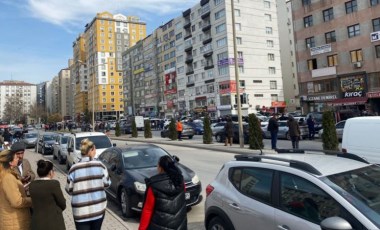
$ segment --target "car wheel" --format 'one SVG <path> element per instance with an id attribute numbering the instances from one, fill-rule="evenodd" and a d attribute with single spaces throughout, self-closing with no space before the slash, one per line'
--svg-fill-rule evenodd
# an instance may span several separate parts
<path id="1" fill-rule="evenodd" d="M 290 134 L 288 132 L 285 134 L 285 138 L 288 140 L 292 139 L 290 138 Z"/>
<path id="2" fill-rule="evenodd" d="M 216 135 L 215 137 L 217 142 L 221 143 L 222 142 L 222 138 L 221 135 Z"/>
<path id="3" fill-rule="evenodd" d="M 190 139 L 194 138 L 193 137 L 192 135 L 187 137 Z"/>
<path id="4" fill-rule="evenodd" d="M 207 230 L 232 230 L 234 229 L 233 226 L 232 226 L 222 219 L 220 217 L 216 216 L 210 221 L 207 227 Z"/>
<path id="5" fill-rule="evenodd" d="M 63 158 L 59 152 L 58 155 L 58 160 L 59 164 L 64 164 L 65 162 Z"/>
<path id="6" fill-rule="evenodd" d="M 133 212 L 130 206 L 131 202 L 130 198 L 127 193 L 125 189 L 124 188 L 121 190 L 120 197 L 120 203 L 122 214 L 123 216 L 128 218 L 133 216 Z"/>
<path id="7" fill-rule="evenodd" d="M 45 147 L 42 147 L 41 153 L 43 154 L 41 155 L 45 155 Z"/>

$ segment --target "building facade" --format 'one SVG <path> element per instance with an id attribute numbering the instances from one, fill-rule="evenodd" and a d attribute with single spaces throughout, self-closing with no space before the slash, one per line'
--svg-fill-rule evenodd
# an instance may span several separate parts
<path id="1" fill-rule="evenodd" d="M 70 83 L 71 85 L 70 78 L 70 74 L 71 72 L 69 68 L 65 68 L 67 69 L 61 69 L 59 73 L 58 74 L 58 88 L 57 86 L 58 92 L 58 110 L 62 117 L 71 116 L 70 112 L 71 112 L 70 108 L 70 104 L 72 104 L 71 98 L 70 95 Z"/>
<path id="2" fill-rule="evenodd" d="M 380 113 L 380 8 L 379 1 L 339 0 L 299 0 L 292 2 L 292 10 L 295 36 L 299 86 L 303 107 L 308 111 L 321 111 L 326 108 L 334 109 L 341 120 L 353 116 L 365 113 Z"/>

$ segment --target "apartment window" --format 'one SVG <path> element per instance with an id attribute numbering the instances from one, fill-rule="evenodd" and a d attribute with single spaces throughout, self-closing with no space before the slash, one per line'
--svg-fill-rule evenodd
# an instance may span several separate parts
<path id="1" fill-rule="evenodd" d="M 317 59 L 310 59 L 307 61 L 308 67 L 309 70 L 317 69 Z"/>
<path id="2" fill-rule="evenodd" d="M 244 66 L 239 66 L 238 69 L 239 69 L 239 73 L 244 73 Z"/>
<path id="3" fill-rule="evenodd" d="M 272 75 L 276 74 L 276 71 L 275 67 L 269 67 L 268 70 L 270 75 Z"/>
<path id="4" fill-rule="evenodd" d="M 240 11 L 240 9 L 235 9 L 234 13 L 235 11 L 235 16 L 238 17 L 240 17 L 241 16 Z"/>
<path id="5" fill-rule="evenodd" d="M 235 23 L 235 27 L 237 31 L 241 31 L 241 23 Z"/>
<path id="6" fill-rule="evenodd" d="M 327 55 L 328 66 L 330 67 L 339 65 L 338 64 L 338 58 L 337 54 L 332 55 L 328 56 Z"/>
<path id="7" fill-rule="evenodd" d="M 216 6 L 223 2 L 223 0 L 214 0 L 214 5 Z"/>
<path id="8" fill-rule="evenodd" d="M 351 61 L 353 63 L 361 61 L 363 61 L 362 50 L 360 49 L 358 50 L 356 50 L 350 51 Z"/>
<path id="9" fill-rule="evenodd" d="M 225 36 L 224 38 L 217 40 L 217 47 L 222 47 L 226 45 L 227 43 L 227 39 Z"/>
<path id="10" fill-rule="evenodd" d="M 268 21 L 272 21 L 272 19 L 271 14 L 265 14 L 265 20 Z"/>
<path id="11" fill-rule="evenodd" d="M 353 1 L 349 1 L 345 3 L 345 5 L 346 13 L 349 14 L 357 11 L 357 1 L 355 0 L 351 0 Z"/>
<path id="12" fill-rule="evenodd" d="M 311 0 L 302 0 L 302 3 L 304 6 L 309 5 L 311 4 Z"/>
<path id="13" fill-rule="evenodd" d="M 266 34 L 272 34 L 273 32 L 273 31 L 272 27 L 266 27 Z"/>
<path id="14" fill-rule="evenodd" d="M 225 24 L 224 23 L 215 27 L 216 31 L 216 33 L 219 33 L 225 31 L 226 27 L 225 29 Z"/>
<path id="15" fill-rule="evenodd" d="M 371 7 L 372 6 L 374 6 L 379 4 L 380 2 L 380 0 L 370 0 Z"/>
<path id="16" fill-rule="evenodd" d="M 215 20 L 217 20 L 225 16 L 225 9 L 223 9 L 215 13 Z"/>
<path id="17" fill-rule="evenodd" d="M 268 60 L 270 61 L 274 61 L 275 59 L 275 58 L 274 54 L 270 53 L 268 55 Z"/>
<path id="18" fill-rule="evenodd" d="M 262 80 L 253 80 L 253 83 L 262 83 Z"/>
<path id="19" fill-rule="evenodd" d="M 355 25 L 354 25 L 347 27 L 348 35 L 349 38 L 356 37 L 354 36 L 359 36 L 360 34 L 360 26 L 361 25 L 357 24 Z"/>
<path id="20" fill-rule="evenodd" d="M 329 43 L 336 42 L 336 38 L 335 31 L 332 31 L 325 33 L 325 39 L 327 44 Z"/>
<path id="21" fill-rule="evenodd" d="M 374 33 L 376 31 L 380 31 L 380 18 L 377 18 L 372 20 L 373 28 Z"/>
<path id="22" fill-rule="evenodd" d="M 243 58 L 243 52 L 242 51 L 239 51 L 237 52 L 238 58 Z"/>
<path id="23" fill-rule="evenodd" d="M 242 43 L 242 38 L 240 37 L 236 37 L 236 43 L 239 45 L 243 44 Z"/>
<path id="24" fill-rule="evenodd" d="M 314 37 L 309 37 L 311 38 L 306 38 L 305 41 L 307 49 L 308 48 L 314 47 L 315 45 L 315 41 Z"/>
<path id="25" fill-rule="evenodd" d="M 380 58 L 380 45 L 376 46 L 375 45 L 376 58 Z"/>
<path id="26" fill-rule="evenodd" d="M 264 8 L 268 8 L 267 9 L 271 8 L 271 3 L 268 1 L 264 1 Z"/>
<path id="27" fill-rule="evenodd" d="M 325 22 L 329 21 L 334 19 L 333 8 L 330 8 L 323 11 L 323 17 Z"/>
<path id="28" fill-rule="evenodd" d="M 305 29 L 307 27 L 309 27 L 313 25 L 313 19 L 312 15 L 310 15 L 305 17 L 304 18 L 304 25 Z"/>
<path id="29" fill-rule="evenodd" d="M 270 81 L 270 89 L 277 89 L 277 82 L 275 81 Z"/>
<path id="30" fill-rule="evenodd" d="M 274 45 L 273 40 L 267 40 L 267 47 L 273 47 Z"/>
<path id="31" fill-rule="evenodd" d="M 261 94 L 254 94 L 254 97 L 263 97 L 265 95 Z"/>

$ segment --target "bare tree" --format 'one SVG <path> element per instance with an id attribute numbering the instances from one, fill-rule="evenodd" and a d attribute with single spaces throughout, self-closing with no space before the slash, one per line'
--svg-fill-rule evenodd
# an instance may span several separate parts
<path id="1" fill-rule="evenodd" d="M 46 122 L 47 120 L 47 113 L 43 105 L 39 105 L 36 103 L 32 103 L 34 104 L 30 105 L 30 117 L 31 117 L 35 118 L 37 122 L 41 121 L 42 122 Z"/>
<path id="2" fill-rule="evenodd" d="M 22 123 L 26 122 L 24 120 L 26 116 L 24 108 L 25 108 L 25 103 L 22 98 L 23 97 L 22 92 L 18 91 L 17 91 L 15 95 L 10 96 L 6 96 L 6 101 L 4 109 L 4 111 L 2 119 L 10 123 Z"/>

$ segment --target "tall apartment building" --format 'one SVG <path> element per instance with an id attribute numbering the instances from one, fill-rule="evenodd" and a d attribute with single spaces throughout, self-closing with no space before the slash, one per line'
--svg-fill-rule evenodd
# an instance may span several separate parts
<path id="1" fill-rule="evenodd" d="M 9 98 L 19 97 L 21 102 L 23 103 L 21 111 L 14 112 L 15 119 L 19 119 L 21 115 L 28 115 L 30 111 L 30 106 L 37 102 L 37 89 L 36 85 L 32 84 L 22 81 L 8 80 L 0 82 L 0 117 L 2 117 L 4 113 L 6 104 Z"/>
<path id="2" fill-rule="evenodd" d="M 40 108 L 46 109 L 46 98 L 47 82 L 42 82 L 36 85 L 37 89 L 37 106 Z"/>
<path id="3" fill-rule="evenodd" d="M 59 77 L 57 76 L 53 77 L 53 78 L 48 86 L 48 89 L 47 98 L 51 97 L 51 100 L 49 100 L 48 107 L 48 115 L 54 114 L 57 113 L 61 114 L 61 110 L 60 112 L 61 106 L 61 98 L 59 86 Z"/>
<path id="4" fill-rule="evenodd" d="M 82 70 L 88 73 L 83 75 L 83 82 L 87 82 L 87 109 L 94 112 L 96 120 L 101 120 L 118 119 L 124 112 L 123 101 L 122 52 L 146 36 L 146 27 L 145 23 L 139 21 L 139 18 L 131 16 L 128 17 L 121 14 L 117 14 L 113 15 L 107 12 L 97 14 L 95 18 L 87 25 L 83 34 L 85 59 L 83 60 L 81 56 L 76 54 L 74 48 L 74 63 L 85 63 Z M 75 98 L 79 102 L 86 98 L 84 93 Z M 77 86 L 75 93 L 84 92 L 84 88 Z M 79 107 L 86 109 L 85 104 L 81 103 Z M 75 111 L 81 113 L 86 112 L 79 109 Z M 81 82 L 77 80 L 76 85 Z M 76 46 L 81 46 L 79 42 Z M 87 76 L 87 81 L 84 77 Z"/>
<path id="5" fill-rule="evenodd" d="M 68 68 L 64 68 L 66 69 L 61 69 L 59 73 L 58 74 L 58 97 L 59 99 L 58 104 L 59 112 L 62 116 L 63 117 L 67 116 L 71 116 L 70 111 L 70 104 L 72 104 L 71 98 L 70 95 L 70 69 Z"/>
<path id="6" fill-rule="evenodd" d="M 296 54 L 298 66 L 298 74 L 301 98 L 305 109 L 311 111 L 320 111 L 326 108 L 333 108 L 342 119 L 365 112 L 374 113 L 380 113 L 380 1 L 338 0 L 299 0 L 292 2 L 292 8 L 296 46 Z"/>

